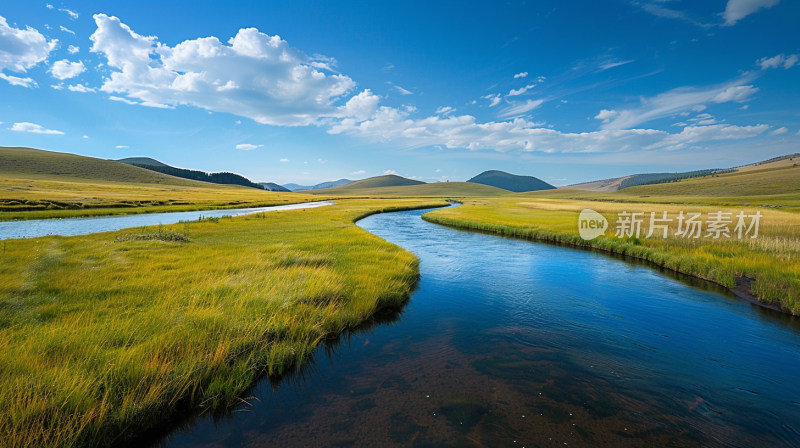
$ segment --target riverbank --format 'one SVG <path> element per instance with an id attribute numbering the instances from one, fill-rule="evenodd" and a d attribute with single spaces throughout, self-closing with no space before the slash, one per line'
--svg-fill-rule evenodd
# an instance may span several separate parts
<path id="1" fill-rule="evenodd" d="M 738 295 L 755 303 L 793 315 L 800 315 L 800 244 L 795 231 L 800 222 L 800 216 L 793 213 L 764 210 L 760 238 L 744 241 L 730 240 L 659 238 L 614 238 L 613 223 L 605 235 L 590 241 L 583 240 L 578 234 L 577 216 L 581 209 L 591 208 L 601 213 L 612 223 L 621 210 L 649 212 L 658 210 L 677 213 L 678 207 L 687 211 L 708 213 L 712 208 L 688 205 L 684 207 L 654 204 L 620 204 L 591 201 L 555 200 L 519 196 L 514 198 L 466 200 L 463 206 L 426 213 L 423 217 L 427 221 L 462 229 L 483 231 L 513 237 L 599 250 L 645 260 L 661 267 L 716 283 L 726 287 Z M 713 207 L 714 211 L 732 209 Z"/>
<path id="2" fill-rule="evenodd" d="M 186 413 L 221 409 L 241 401 L 241 395 L 262 375 L 275 376 L 306 360 L 320 342 L 366 322 L 382 310 L 403 306 L 418 278 L 418 261 L 412 254 L 358 228 L 353 222 L 376 212 L 445 205 L 444 201 L 409 199 L 387 201 L 350 201 L 316 209 L 274 212 L 143 229 L 133 229 L 75 237 L 51 237 L 7 241 L 0 253 L 0 410 L 0 438 L 10 446 L 37 446 L 50 447 L 122 445 Z"/>

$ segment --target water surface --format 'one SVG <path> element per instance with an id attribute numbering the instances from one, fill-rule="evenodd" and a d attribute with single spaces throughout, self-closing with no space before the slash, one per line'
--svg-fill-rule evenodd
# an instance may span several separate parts
<path id="1" fill-rule="evenodd" d="M 57 218 L 49 219 L 0 222 L 0 240 L 22 238 L 32 238 L 50 235 L 61 235 L 65 236 L 80 235 L 118 230 L 126 228 L 177 223 L 183 221 L 192 221 L 201 218 L 209 218 L 227 216 L 237 216 L 262 212 L 311 208 L 334 204 L 329 201 L 310 202 L 273 206 L 249 208 L 223 209 L 177 212 L 155 213 L 145 213 L 132 215 L 73 218 Z"/>
<path id="2" fill-rule="evenodd" d="M 603 254 L 450 229 L 421 221 L 422 210 L 369 216 L 358 225 L 413 252 L 421 259 L 419 287 L 401 314 L 384 323 L 349 335 L 317 352 L 314 363 L 279 382 L 261 381 L 247 402 L 225 417 L 202 416 L 156 444 L 163 447 L 458 446 L 720 446 L 800 446 L 800 326 L 796 319 L 749 304 L 711 284 L 674 275 Z"/>

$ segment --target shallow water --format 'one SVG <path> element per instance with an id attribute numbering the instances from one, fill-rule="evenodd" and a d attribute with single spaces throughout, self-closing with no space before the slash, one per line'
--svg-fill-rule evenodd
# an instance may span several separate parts
<path id="1" fill-rule="evenodd" d="M 312 364 L 278 382 L 263 381 L 255 387 L 246 403 L 224 417 L 205 416 L 194 420 L 156 444 L 163 447 L 454 446 L 800 446 L 800 325 L 799 320 L 743 302 L 719 287 L 599 253 L 454 230 L 421 221 L 422 210 L 370 216 L 358 225 L 415 253 L 421 259 L 419 287 L 400 315 L 388 317 L 389 322 L 350 334 L 318 351 Z"/>
<path id="2" fill-rule="evenodd" d="M 183 221 L 192 221 L 201 218 L 209 218 L 227 216 L 237 216 L 255 213 L 319 207 L 334 204 L 328 200 L 312 202 L 262 207 L 158 213 L 146 213 L 131 215 L 76 218 L 62 218 L 0 222 L 0 240 L 23 238 L 32 238 L 50 235 L 61 235 L 65 236 L 80 235 L 118 230 L 127 228 L 176 223 Z"/>

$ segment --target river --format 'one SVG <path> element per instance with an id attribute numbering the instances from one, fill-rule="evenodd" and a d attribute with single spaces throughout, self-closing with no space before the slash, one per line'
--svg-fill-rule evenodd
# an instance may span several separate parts
<path id="1" fill-rule="evenodd" d="M 732 446 L 800 446 L 800 323 L 797 319 L 744 302 L 718 286 L 605 254 L 455 230 L 420 220 L 423 210 L 374 215 L 358 222 L 359 226 L 415 253 L 420 259 L 421 278 L 417 289 L 402 313 L 384 318 L 384 322 L 349 334 L 319 349 L 312 363 L 279 381 L 261 380 L 243 404 L 225 416 L 209 415 L 191 420 L 157 443 L 159 447 L 460 446 L 517 447 L 530 446 Z"/>

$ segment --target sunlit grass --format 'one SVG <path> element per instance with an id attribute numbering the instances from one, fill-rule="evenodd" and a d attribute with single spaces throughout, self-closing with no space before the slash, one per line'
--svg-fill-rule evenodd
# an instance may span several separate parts
<path id="1" fill-rule="evenodd" d="M 340 201 L 337 205 L 314 209 L 272 212 L 241 217 L 73 237 L 52 237 L 7 241 L 0 255 L 0 435 L 3 447 L 108 446 L 130 441 L 131 437 L 164 424 L 173 416 L 192 410 L 216 409 L 236 403 L 259 376 L 280 374 L 294 364 L 304 362 L 319 342 L 363 323 L 381 309 L 401 307 L 419 275 L 415 256 L 353 225 L 355 219 L 380 210 L 439 204 L 443 201 L 399 199 L 389 201 Z M 175 234 L 187 237 L 187 242 L 157 236 Z"/>
<path id="2" fill-rule="evenodd" d="M 594 248 L 644 259 L 676 271 L 707 279 L 731 288 L 736 286 L 737 279 L 745 276 L 754 279 L 751 285 L 752 291 L 762 302 L 776 305 L 793 314 L 800 315 L 800 214 L 759 207 L 733 207 L 698 205 L 688 202 L 684 205 L 567 199 L 562 197 L 545 198 L 540 195 L 517 195 L 512 198 L 507 197 L 466 200 L 461 207 L 433 211 L 422 216 L 425 220 L 455 227 L 486 231 L 511 236 Z M 762 215 L 758 238 L 711 238 L 689 239 L 674 237 L 678 222 L 672 221 L 667 239 L 657 237 L 645 238 L 647 231 L 636 239 L 614 238 L 617 215 L 620 211 L 637 212 L 666 212 L 673 218 L 681 211 L 706 213 L 720 211 L 754 213 L 759 210 Z M 578 236 L 578 213 L 587 208 L 600 212 L 608 219 L 610 226 L 605 235 L 588 242 Z"/>

